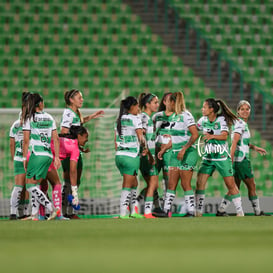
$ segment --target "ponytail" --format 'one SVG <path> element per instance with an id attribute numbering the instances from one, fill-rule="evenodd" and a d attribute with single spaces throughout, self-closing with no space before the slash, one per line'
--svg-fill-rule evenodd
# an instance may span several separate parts
<path id="1" fill-rule="evenodd" d="M 225 102 L 219 99 L 220 100 L 216 100 L 217 104 L 218 102 L 222 110 L 220 114 L 224 116 L 229 127 L 231 127 L 233 125 L 234 121 L 236 121 L 238 118 L 233 114 L 231 110 L 225 103 Z"/>
<path id="2" fill-rule="evenodd" d="M 183 93 L 181 91 L 173 93 L 170 97 L 170 100 L 175 102 L 175 112 L 176 114 L 180 114 L 182 112 L 186 110 L 185 101 Z"/>
<path id="3" fill-rule="evenodd" d="M 24 92 L 22 93 L 21 102 L 21 109 L 20 120 L 21 126 L 23 122 L 22 119 L 23 121 L 23 116 L 26 116 L 26 104 L 29 97 L 32 93 L 28 92 Z"/>
<path id="4" fill-rule="evenodd" d="M 36 111 L 36 109 L 43 100 L 42 96 L 37 93 L 31 94 L 33 93 L 29 93 L 29 95 L 24 97 L 24 105 L 22 115 L 22 123 L 24 123 L 27 119 L 34 118 L 34 115 Z"/>
<path id="5" fill-rule="evenodd" d="M 220 99 L 216 100 L 212 98 L 208 98 L 210 99 L 205 100 L 208 104 L 209 108 L 213 108 L 215 114 L 216 114 L 219 116 L 224 116 L 227 123 L 229 127 L 234 123 L 234 121 L 238 119 L 232 112 L 230 108 L 225 104 L 225 102 Z M 221 109 L 221 111 L 219 114 L 219 110 Z"/>
<path id="6" fill-rule="evenodd" d="M 117 130 L 120 137 L 122 133 L 121 130 L 121 119 L 122 115 L 127 114 L 130 109 L 132 105 L 136 105 L 138 102 L 136 98 L 132 96 L 130 96 L 121 101 L 120 106 L 119 117 L 118 115 L 117 122 Z"/>

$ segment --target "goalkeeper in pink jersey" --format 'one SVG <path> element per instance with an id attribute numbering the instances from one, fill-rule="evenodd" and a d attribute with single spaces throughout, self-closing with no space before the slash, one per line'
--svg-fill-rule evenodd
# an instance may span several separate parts
<path id="1" fill-rule="evenodd" d="M 69 158 L 70 161 L 69 176 L 71 183 L 71 188 L 73 197 L 72 204 L 78 206 L 79 203 L 77 191 L 78 191 L 77 182 L 77 178 L 78 176 L 77 171 L 77 167 L 78 161 L 80 157 L 80 148 L 84 147 L 88 139 L 88 132 L 86 128 L 82 126 L 74 126 L 74 125 L 70 127 L 69 134 L 65 134 L 65 136 L 61 134 L 59 135 L 60 143 L 60 147 L 59 156 L 61 161 Z M 50 165 L 49 172 L 53 168 L 55 168 L 53 164 Z M 52 150 L 54 156 L 54 145 L 50 145 Z"/>

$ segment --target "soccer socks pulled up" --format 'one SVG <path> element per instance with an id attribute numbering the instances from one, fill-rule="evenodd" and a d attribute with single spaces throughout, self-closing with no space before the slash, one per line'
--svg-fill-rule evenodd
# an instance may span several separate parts
<path id="1" fill-rule="evenodd" d="M 121 192 L 120 203 L 120 215 L 121 217 L 126 216 L 127 210 L 128 205 L 129 207 L 131 196 L 131 189 L 129 188 L 123 188 Z"/>
<path id="2" fill-rule="evenodd" d="M 203 210 L 205 199 L 205 190 L 196 190 L 196 216 L 201 216 L 203 214 Z"/>
<path id="3" fill-rule="evenodd" d="M 62 207 L 62 188 L 61 184 L 58 184 L 53 186 L 52 196 L 53 204 L 56 209 L 61 209 Z M 57 216 L 61 216 L 61 212 L 60 215 Z"/>
<path id="4" fill-rule="evenodd" d="M 260 215 L 261 212 L 259 200 L 258 196 L 249 196 L 249 199 L 252 205 L 255 215 Z"/>
<path id="5" fill-rule="evenodd" d="M 169 212 L 171 211 L 171 207 L 173 202 L 175 198 L 175 191 L 169 190 L 167 190 L 166 195 L 166 197 L 164 203 L 164 212 L 168 213 Z"/>
<path id="6" fill-rule="evenodd" d="M 37 202 L 41 205 L 45 206 L 51 213 L 53 211 L 53 207 L 51 203 L 46 196 L 37 186 L 38 185 L 31 184 L 27 184 L 27 189 L 31 196 L 32 200 L 33 198 L 32 205 L 35 206 L 32 210 L 36 211 L 36 209 L 38 214 L 38 208 L 37 208 L 36 208 Z"/>
<path id="7" fill-rule="evenodd" d="M 131 187 L 131 193 L 130 208 L 130 213 L 131 215 L 137 213 L 138 215 L 138 208 L 137 193 L 137 187 L 133 187 L 132 189 Z"/>
<path id="8" fill-rule="evenodd" d="M 189 190 L 191 191 L 185 191 L 185 198 L 186 208 L 188 213 L 193 214 L 195 213 L 195 200 L 193 190 Z"/>
<path id="9" fill-rule="evenodd" d="M 222 213 L 226 211 L 227 208 L 230 204 L 232 200 L 232 197 L 228 195 L 225 195 L 221 202 L 219 207 L 218 210 L 218 211 Z"/>
<path id="10" fill-rule="evenodd" d="M 244 216 L 244 214 L 242 206 L 242 202 L 240 194 L 235 194 L 237 195 L 231 195 L 233 204 L 234 204 L 236 210 L 237 216 Z"/>
<path id="11" fill-rule="evenodd" d="M 153 197 L 146 197 L 145 201 L 144 210 L 144 214 L 150 214 L 152 213 L 153 201 Z"/>
<path id="12" fill-rule="evenodd" d="M 17 210 L 21 199 L 21 195 L 23 188 L 24 187 L 15 185 L 13 188 L 11 195 L 10 202 L 10 214 L 15 214 L 15 215 L 17 214 Z"/>

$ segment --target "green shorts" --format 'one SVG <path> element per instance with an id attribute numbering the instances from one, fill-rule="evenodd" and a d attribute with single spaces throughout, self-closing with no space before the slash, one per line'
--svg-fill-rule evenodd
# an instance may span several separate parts
<path id="1" fill-rule="evenodd" d="M 126 156 L 122 155 L 116 155 L 115 160 L 116 165 L 119 170 L 122 176 L 124 174 L 133 175 L 137 175 L 140 165 L 140 160 L 139 156 L 135 157 Z"/>
<path id="2" fill-rule="evenodd" d="M 142 174 L 144 177 L 147 176 L 151 176 L 158 175 L 158 170 L 156 164 L 154 165 L 152 165 L 149 163 L 148 156 L 144 156 L 140 157 L 140 170 Z"/>
<path id="3" fill-rule="evenodd" d="M 250 160 L 245 158 L 244 159 L 244 160 L 240 162 L 235 162 L 233 163 L 234 177 L 239 178 L 241 180 L 243 180 L 247 178 L 253 178 L 254 176 Z"/>
<path id="4" fill-rule="evenodd" d="M 52 161 L 52 158 L 47 156 L 37 156 L 33 153 L 31 153 L 31 156 L 30 156 L 27 168 L 26 178 L 30 179 L 31 178 L 35 178 L 33 179 L 38 180 L 42 178 L 45 179 L 47 175 L 48 171 L 48 169 Z"/>
<path id="5" fill-rule="evenodd" d="M 171 154 L 169 165 L 169 167 L 176 167 L 181 170 L 192 170 L 195 168 L 198 158 L 197 150 L 195 148 L 191 147 L 185 152 L 183 160 L 181 160 L 177 159 L 177 158 L 179 151 L 172 151 Z"/>
<path id="6" fill-rule="evenodd" d="M 170 159 L 172 152 L 171 148 L 170 150 L 167 150 L 163 155 L 163 159 L 161 160 L 160 161 L 157 157 L 157 162 L 158 174 L 162 169 L 164 170 L 162 171 L 167 173 L 168 171 Z"/>
<path id="7" fill-rule="evenodd" d="M 233 173 L 232 162 L 230 158 L 226 158 L 228 159 L 221 161 L 217 161 L 203 160 L 199 169 L 198 173 L 200 173 L 212 175 L 216 168 L 222 177 L 226 177 L 233 176 Z"/>
<path id="8" fill-rule="evenodd" d="M 25 171 L 24 166 L 22 161 L 18 161 L 14 160 L 14 174 L 15 176 L 21 174 L 25 174 Z"/>

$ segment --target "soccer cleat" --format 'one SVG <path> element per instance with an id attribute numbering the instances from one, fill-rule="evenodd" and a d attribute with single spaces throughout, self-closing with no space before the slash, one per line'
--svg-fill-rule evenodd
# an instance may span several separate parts
<path id="1" fill-rule="evenodd" d="M 17 220 L 17 218 L 16 214 L 11 214 L 9 218 L 9 220 Z"/>
<path id="2" fill-rule="evenodd" d="M 273 216 L 270 214 L 265 214 L 262 210 L 259 214 L 255 214 L 255 216 Z"/>
<path id="3" fill-rule="evenodd" d="M 153 212 L 152 213 L 153 216 L 158 217 L 168 217 L 164 211 L 160 208 L 155 208 Z"/>
<path id="4" fill-rule="evenodd" d="M 47 221 L 49 221 L 55 219 L 60 212 L 60 209 L 56 209 L 54 208 L 52 212 L 48 218 Z"/>
<path id="5" fill-rule="evenodd" d="M 144 218 L 144 216 L 140 214 L 136 213 L 130 215 L 131 218 L 142 219 Z"/>
<path id="6" fill-rule="evenodd" d="M 17 219 L 21 220 L 30 216 L 31 215 L 25 215 L 17 217 Z"/>
<path id="7" fill-rule="evenodd" d="M 221 217 L 227 217 L 230 216 L 226 213 L 228 212 L 223 211 L 225 212 L 221 212 L 217 210 L 216 216 Z"/>
<path id="8" fill-rule="evenodd" d="M 75 214 L 71 214 L 73 215 L 68 215 L 68 218 L 72 219 L 73 221 L 73 219 L 76 220 L 80 220 L 81 218 Z"/>
<path id="9" fill-rule="evenodd" d="M 132 219 L 130 216 L 126 215 L 124 216 L 119 216 L 119 219 Z"/>
<path id="10" fill-rule="evenodd" d="M 38 219 L 42 221 L 45 220 L 45 216 L 40 215 L 39 214 Z"/>
<path id="11" fill-rule="evenodd" d="M 198 211 L 195 212 L 195 217 L 202 217 L 203 216 L 202 212 Z"/>
<path id="12" fill-rule="evenodd" d="M 238 212 L 236 216 L 241 217 L 245 216 L 244 215 L 244 213 L 245 212 L 242 211 Z"/>
<path id="13" fill-rule="evenodd" d="M 57 220 L 70 220 L 70 218 L 65 217 L 62 215 L 60 216 L 58 216 L 54 219 Z"/>
<path id="14" fill-rule="evenodd" d="M 33 216 L 29 215 L 31 216 L 28 216 L 24 218 L 21 219 L 21 221 L 28 221 L 33 219 Z"/>
<path id="15" fill-rule="evenodd" d="M 188 212 L 182 217 L 195 217 L 195 216 L 193 212 Z"/>
<path id="16" fill-rule="evenodd" d="M 155 219 L 156 217 L 152 215 L 154 214 L 150 213 L 148 214 L 144 214 L 144 217 L 147 219 Z"/>

